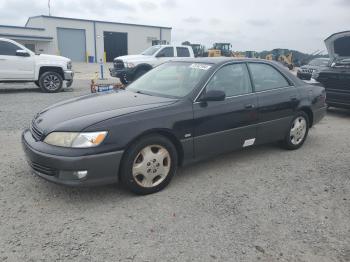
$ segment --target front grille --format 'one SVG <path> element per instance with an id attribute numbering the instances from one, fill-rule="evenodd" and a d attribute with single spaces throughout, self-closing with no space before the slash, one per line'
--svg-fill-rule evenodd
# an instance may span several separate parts
<path id="1" fill-rule="evenodd" d="M 124 69 L 124 62 L 121 60 L 115 60 L 114 63 L 114 68 L 117 70 Z"/>
<path id="2" fill-rule="evenodd" d="M 312 69 L 302 69 L 302 72 L 305 73 L 312 74 L 314 70 Z"/>
<path id="3" fill-rule="evenodd" d="M 31 125 L 31 131 L 32 135 L 36 141 L 40 141 L 42 138 L 43 133 L 36 125 L 34 121 L 34 119 Z"/>
<path id="4" fill-rule="evenodd" d="M 48 167 L 42 165 L 34 162 L 31 162 L 29 163 L 30 165 L 33 169 L 34 170 L 42 174 L 50 176 L 54 176 L 58 174 L 58 170 Z"/>

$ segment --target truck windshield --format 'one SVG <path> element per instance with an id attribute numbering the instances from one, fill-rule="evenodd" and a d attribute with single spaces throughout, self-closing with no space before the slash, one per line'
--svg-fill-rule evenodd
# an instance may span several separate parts
<path id="1" fill-rule="evenodd" d="M 153 69 L 135 81 L 127 87 L 127 90 L 140 93 L 157 96 L 173 98 L 180 98 L 185 96 L 192 92 L 202 78 L 211 67 L 211 64 L 180 62 L 172 62 L 163 64 Z"/>
<path id="2" fill-rule="evenodd" d="M 161 47 L 162 46 L 153 46 L 147 49 L 143 52 L 140 54 L 145 55 L 146 55 L 150 56 L 156 53 Z"/>

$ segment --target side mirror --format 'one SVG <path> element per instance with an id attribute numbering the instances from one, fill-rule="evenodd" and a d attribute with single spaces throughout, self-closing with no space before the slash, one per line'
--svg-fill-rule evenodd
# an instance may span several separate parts
<path id="1" fill-rule="evenodd" d="M 16 56 L 20 56 L 25 57 L 31 56 L 30 55 L 27 51 L 23 50 L 17 50 L 16 52 Z"/>
<path id="2" fill-rule="evenodd" d="M 218 90 L 211 90 L 207 92 L 200 98 L 200 101 L 204 102 L 209 101 L 221 101 L 225 100 L 226 95 L 224 91 Z"/>

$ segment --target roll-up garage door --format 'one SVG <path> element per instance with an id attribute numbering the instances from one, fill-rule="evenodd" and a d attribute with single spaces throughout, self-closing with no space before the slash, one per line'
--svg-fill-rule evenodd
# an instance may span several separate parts
<path id="1" fill-rule="evenodd" d="M 70 58 L 72 61 L 81 62 L 86 62 L 86 41 L 85 30 L 83 29 L 58 28 L 57 28 L 58 46 L 61 57 L 62 56 Z"/>

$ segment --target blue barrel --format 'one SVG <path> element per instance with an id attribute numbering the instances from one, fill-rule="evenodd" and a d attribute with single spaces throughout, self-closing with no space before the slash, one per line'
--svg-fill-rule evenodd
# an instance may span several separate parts
<path id="1" fill-rule="evenodd" d="M 94 63 L 94 56 L 88 56 L 88 62 L 90 63 Z"/>

